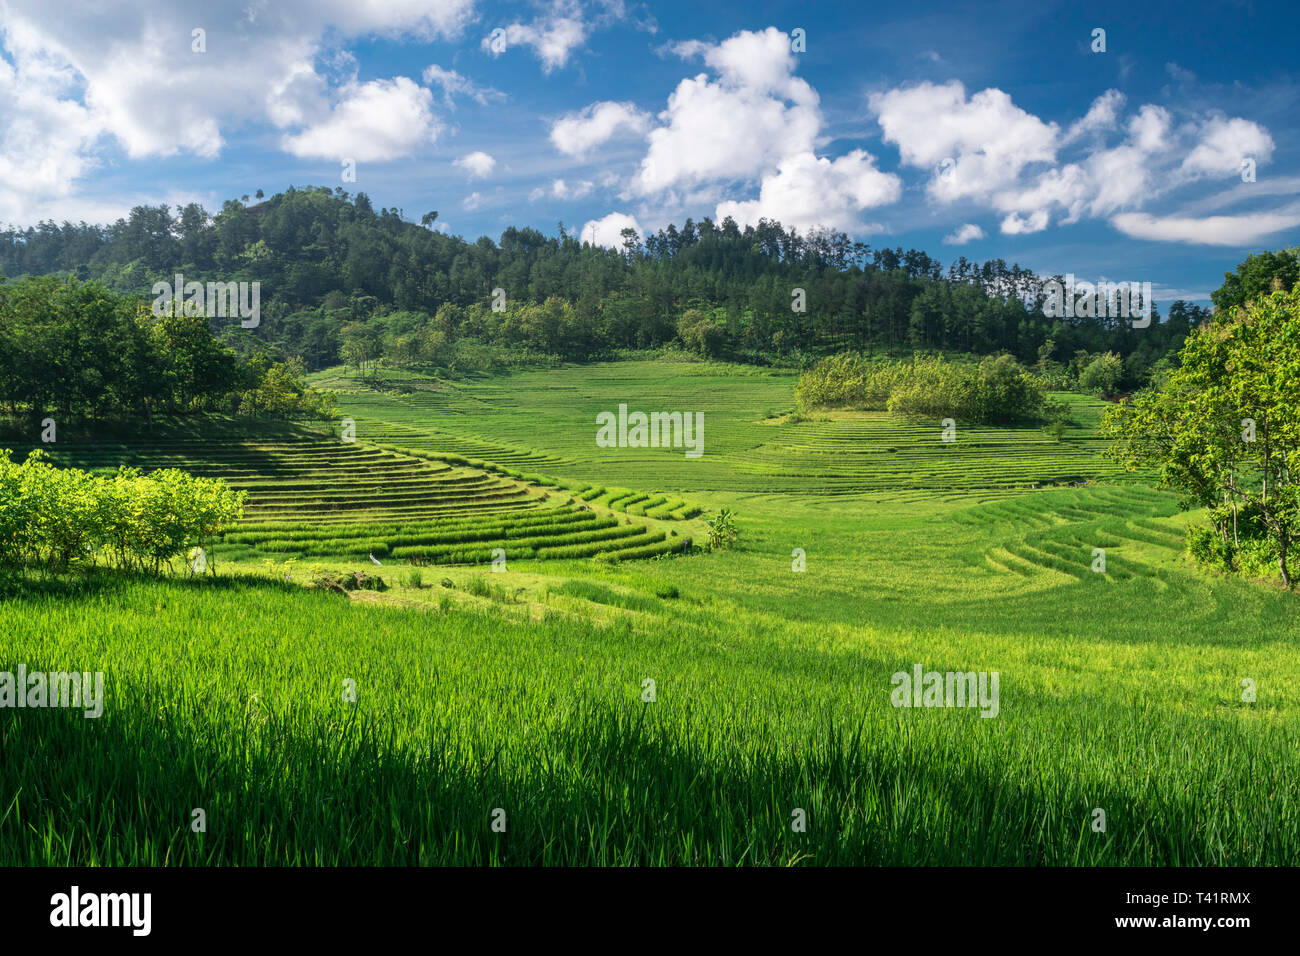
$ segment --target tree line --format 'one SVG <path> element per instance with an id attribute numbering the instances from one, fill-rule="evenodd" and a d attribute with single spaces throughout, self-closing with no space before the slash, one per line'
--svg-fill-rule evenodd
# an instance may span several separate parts
<path id="1" fill-rule="evenodd" d="M 152 425 L 155 416 L 214 411 L 248 415 L 332 417 L 333 397 L 305 386 L 303 362 L 264 345 L 241 355 L 214 337 L 207 318 L 173 310 L 156 316 L 145 298 L 117 294 L 101 283 L 44 275 L 0 284 L 0 406 L 13 418 L 97 421 L 133 417 Z"/>
<path id="2" fill-rule="evenodd" d="M 384 363 L 471 366 L 512 353 L 582 362 L 623 351 L 677 345 L 705 354 L 751 362 L 801 364 L 842 350 L 900 353 L 917 349 L 1013 355 L 1027 365 L 1046 357 L 1066 365 L 1080 355 L 1114 354 L 1123 360 L 1126 381 L 1140 384 L 1207 314 L 1197 306 L 1174 302 L 1166 318 L 1142 329 L 1109 317 L 1050 318 L 1042 314 L 1042 281 L 1031 271 L 998 259 L 980 263 L 961 257 L 946 267 L 920 250 L 872 246 L 824 229 L 803 233 L 768 220 L 742 228 L 732 219 L 687 221 L 642 237 L 626 229 L 616 249 L 580 241 L 560 224 L 554 237 L 531 228 L 507 228 L 497 243 L 484 236 L 473 242 L 438 231 L 435 211 L 410 222 L 400 209 L 374 209 L 366 194 L 311 186 L 291 189 L 251 206 L 231 200 L 214 216 L 200 206 L 141 206 L 110 226 L 44 222 L 30 228 L 0 230 L 0 271 L 8 275 L 58 274 L 98 280 L 119 293 L 142 294 L 178 272 L 198 280 L 259 281 L 263 296 L 262 323 L 247 336 L 231 322 L 214 329 L 224 342 L 240 352 L 271 344 L 314 370 L 346 360 L 359 368 Z"/>

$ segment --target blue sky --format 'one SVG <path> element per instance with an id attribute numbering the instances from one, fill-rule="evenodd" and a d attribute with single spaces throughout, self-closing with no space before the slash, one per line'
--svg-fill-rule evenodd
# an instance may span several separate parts
<path id="1" fill-rule="evenodd" d="M 199 201 L 215 212 L 224 199 L 296 185 L 340 185 L 415 218 L 436 208 L 440 227 L 472 239 L 515 224 L 554 233 L 560 221 L 586 239 L 613 244 L 626 224 L 644 231 L 692 217 L 777 218 L 805 229 L 824 224 L 874 244 L 922 248 L 940 260 L 1004 258 L 1046 273 L 1153 283 L 1158 301 L 1205 298 L 1249 251 L 1295 245 L 1300 237 L 1300 142 L 1296 69 L 1300 19 L 1294 4 L 916 4 L 873 9 L 858 3 L 743 4 L 592 2 L 481 3 L 474 0 L 320 0 L 153 2 L 0 1 L 0 221 L 26 224 L 47 218 L 106 222 L 138 203 Z M 355 161 L 356 182 L 342 180 L 345 160 Z"/>

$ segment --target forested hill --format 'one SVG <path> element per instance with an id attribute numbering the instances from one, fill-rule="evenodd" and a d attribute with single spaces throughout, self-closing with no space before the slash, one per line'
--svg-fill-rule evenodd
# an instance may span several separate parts
<path id="1" fill-rule="evenodd" d="M 340 362 L 468 364 L 467 346 L 584 360 L 625 348 L 648 348 L 678 341 L 701 353 L 761 362 L 788 361 L 848 348 L 868 350 L 946 349 L 984 354 L 1007 350 L 1028 363 L 1111 350 L 1125 357 L 1129 376 L 1138 381 L 1205 314 L 1197 307 L 1174 303 L 1166 320 L 1138 330 L 1117 319 L 1050 319 L 1032 301 L 1041 281 L 1031 271 L 996 260 L 980 264 L 959 258 L 947 268 L 921 251 L 871 247 L 840 233 L 799 234 L 770 221 L 741 230 L 732 219 L 691 221 L 642 238 L 625 231 L 623 249 L 596 248 L 565 234 L 510 227 L 496 243 L 485 237 L 472 242 L 437 231 L 433 211 L 414 223 L 394 208 L 375 211 L 365 193 L 296 187 L 253 205 L 231 200 L 213 217 L 200 207 L 137 206 L 128 218 L 106 226 L 45 222 L 34 228 L 0 230 L 0 271 L 6 275 L 63 274 L 102 281 L 117 292 L 147 295 L 157 280 L 260 282 L 262 323 L 254 330 L 217 318 L 213 331 L 242 351 L 255 343 L 275 345 L 314 368 Z M 803 289 L 806 311 L 795 310 L 796 289 Z M 494 289 L 505 292 L 492 309 Z"/>

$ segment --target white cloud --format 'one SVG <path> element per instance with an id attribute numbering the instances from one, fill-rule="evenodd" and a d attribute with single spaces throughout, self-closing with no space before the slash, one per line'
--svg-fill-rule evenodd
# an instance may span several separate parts
<path id="1" fill-rule="evenodd" d="M 687 41 L 671 45 L 670 50 L 685 59 L 699 57 L 719 74 L 723 85 L 794 99 L 807 84 L 792 77 L 796 62 L 789 35 L 773 26 L 761 31 L 741 31 L 719 44 L 710 44 L 699 41 Z"/>
<path id="2" fill-rule="evenodd" d="M 267 117 L 278 128 L 301 127 L 313 119 L 327 114 L 329 110 L 329 98 L 326 78 L 317 73 L 311 61 L 305 58 L 286 65 L 283 74 L 270 84 L 266 100 Z"/>
<path id="3" fill-rule="evenodd" d="M 1269 160 L 1274 150 L 1274 143 L 1267 131 L 1252 122 L 1238 118 L 1229 118 L 1220 115 L 1211 117 L 1200 125 L 1199 133 L 1200 142 L 1187 155 L 1179 170 L 1188 177 L 1236 175 L 1240 173 L 1243 160 L 1249 158 L 1261 163 Z"/>
<path id="4" fill-rule="evenodd" d="M 987 89 L 968 97 L 960 81 L 939 85 L 927 83 L 875 94 L 868 99 L 887 141 L 897 144 L 903 164 L 934 171 L 925 191 L 931 202 L 972 201 L 1002 214 L 1000 230 L 1008 236 L 1042 232 L 1056 219 L 1065 225 L 1086 217 L 1109 217 L 1133 230 L 1179 239 L 1182 219 L 1129 216 L 1176 188 L 1206 177 L 1238 176 L 1243 158 L 1249 156 L 1262 163 L 1270 158 L 1275 145 L 1266 130 L 1251 121 L 1214 114 L 1178 124 L 1168 109 L 1146 103 L 1125 119 L 1125 97 L 1113 89 L 1096 98 L 1085 115 L 1064 130 L 1019 108 L 1003 90 Z M 1207 234 L 1235 235 L 1265 221 L 1250 215 L 1212 223 Z M 1057 158 L 1068 148 L 1075 154 L 1066 162 Z"/>
<path id="5" fill-rule="evenodd" d="M 986 234 L 978 224 L 966 223 L 957 228 L 954 232 L 944 237 L 942 241 L 946 244 L 953 245 L 964 245 L 970 242 L 984 238 Z"/>
<path id="6" fill-rule="evenodd" d="M 527 23 L 517 20 L 505 26 L 494 27 L 481 41 L 481 48 L 496 58 L 516 46 L 529 47 L 540 61 L 544 72 L 549 73 L 568 64 L 573 54 L 583 46 L 593 31 L 621 21 L 630 21 L 630 26 L 654 34 L 657 29 L 653 16 L 645 9 L 632 10 L 624 0 L 533 0 L 533 5 L 545 7 L 544 11 Z"/>
<path id="7" fill-rule="evenodd" d="M 639 238 L 644 238 L 644 232 L 634 216 L 616 212 L 612 212 L 600 219 L 587 221 L 580 230 L 580 235 L 583 242 L 610 248 L 623 248 L 622 230 L 628 228 L 635 230 Z"/>
<path id="8" fill-rule="evenodd" d="M 1126 101 L 1124 94 L 1117 90 L 1112 89 L 1107 91 L 1095 99 L 1085 116 L 1071 125 L 1062 138 L 1061 143 L 1069 143 L 1088 135 L 1112 130 L 1116 128 L 1120 112 Z"/>
<path id="9" fill-rule="evenodd" d="M 113 141 L 132 159 L 189 153 L 206 158 L 220 155 L 229 126 L 265 121 L 304 137 L 299 144 L 306 149 L 316 138 L 306 133 L 332 118 L 330 88 L 355 83 L 355 77 L 336 75 L 346 59 L 331 56 L 347 40 L 377 34 L 401 39 L 457 36 L 473 15 L 473 0 L 278 0 L 274 5 L 237 0 L 208 0 L 200 7 L 157 0 L 116 0 L 55 4 L 40 0 L 4 0 L 1 39 L 9 64 L 0 69 L 0 168 L 10 173 L 0 180 L 0 206 L 26 218 L 37 214 L 42 203 L 70 195 L 76 182 L 99 163 L 100 152 Z M 199 26 L 206 30 L 206 52 L 193 51 L 191 31 Z"/>
<path id="10" fill-rule="evenodd" d="M 1013 213 L 1005 217 L 1000 226 L 1002 233 L 1009 235 L 1016 235 L 1037 233 L 1046 229 L 1049 223 L 1049 218 L 1046 210 L 1037 210 L 1027 216 L 1023 216 Z"/>
<path id="11" fill-rule="evenodd" d="M 390 80 L 376 80 L 344 87 L 329 116 L 299 133 L 285 136 L 281 144 L 289 152 L 299 157 L 336 160 L 348 158 L 361 162 L 391 160 L 411 155 L 418 146 L 435 140 L 439 127 L 431 111 L 432 93 L 404 76 Z"/>
<path id="12" fill-rule="evenodd" d="M 464 170 L 472 178 L 484 178 L 491 174 L 496 164 L 496 160 L 488 153 L 481 151 L 475 151 L 453 161 L 452 165 Z"/>
<path id="13" fill-rule="evenodd" d="M 1275 233 L 1300 226 L 1300 202 L 1275 211 L 1202 217 L 1172 215 L 1160 217 L 1138 212 L 1122 213 L 1112 218 L 1111 223 L 1123 233 L 1136 238 L 1206 245 L 1243 247 L 1256 244 Z"/>
<path id="14" fill-rule="evenodd" d="M 896 201 L 901 193 L 901 180 L 896 176 L 876 169 L 873 157 L 861 150 L 856 150 L 833 161 L 807 152 L 788 157 L 780 163 L 775 174 L 763 177 L 759 198 L 746 202 L 726 201 L 717 206 L 716 215 L 719 220 L 731 215 L 740 225 L 756 224 L 762 218 L 780 221 L 784 226 L 805 229 L 822 227 L 863 232 L 870 230 L 859 218 L 860 211 Z"/>
<path id="15" fill-rule="evenodd" d="M 649 125 L 649 116 L 630 103 L 606 101 L 591 104 L 579 111 L 564 116 L 552 125 L 550 139 L 558 151 L 579 158 L 624 130 L 642 136 Z"/>
<path id="16" fill-rule="evenodd" d="M 823 227 L 864 232 L 880 228 L 862 220 L 863 211 L 897 201 L 901 193 L 901 179 L 876 167 L 874 156 L 857 149 L 835 159 L 817 155 L 816 147 L 823 122 L 817 92 L 794 72 L 798 62 L 786 33 L 771 26 L 762 31 L 741 31 L 717 44 L 694 40 L 667 45 L 660 51 L 702 61 L 709 70 L 680 80 L 647 136 L 647 151 L 626 187 L 629 195 L 642 197 L 660 213 L 676 208 L 686 209 L 710 202 L 718 219 L 730 216 L 745 225 L 766 217 L 800 229 Z M 618 114 L 610 111 L 591 138 L 604 139 Z M 585 116 L 595 128 L 599 107 L 631 104 L 592 104 Z M 753 198 L 730 198 L 728 192 L 743 189 Z"/>
<path id="17" fill-rule="evenodd" d="M 563 179 L 555 179 L 548 188 L 536 188 L 530 192 L 529 197 L 530 201 L 536 201 L 548 195 L 553 198 L 563 200 L 573 200 L 580 199 L 588 195 L 596 187 L 593 182 L 585 180 L 570 184 Z"/>
<path id="18" fill-rule="evenodd" d="M 54 214 L 48 210 L 36 215 L 36 201 L 57 202 L 69 196 L 73 183 L 98 165 L 91 149 L 106 132 L 101 119 L 73 99 L 60 96 L 60 80 L 35 76 L 33 70 L 16 69 L 0 56 L 0 220 L 27 221 Z"/>
<path id="19" fill-rule="evenodd" d="M 923 168 L 937 167 L 926 189 L 930 198 L 943 203 L 968 198 L 987 199 L 996 191 L 1015 182 L 1028 164 L 1053 161 L 1059 129 L 1016 107 L 1005 92 L 991 87 L 967 98 L 965 86 L 957 80 L 941 85 L 926 83 L 871 95 L 868 104 L 877 117 L 886 141 L 898 145 L 903 164 Z"/>
<path id="20" fill-rule="evenodd" d="M 482 204 L 483 198 L 479 192 L 475 191 L 465 198 L 462 203 L 463 208 L 467 211 L 474 211 Z"/>
<path id="21" fill-rule="evenodd" d="M 422 77 L 424 83 L 438 86 L 442 89 L 444 102 L 448 108 L 454 108 L 454 96 L 468 97 L 485 106 L 492 102 L 505 99 L 505 94 L 489 86 L 480 86 L 454 70 L 445 69 L 434 64 L 426 68 Z"/>
<path id="22" fill-rule="evenodd" d="M 578 4 L 570 2 L 557 2 L 547 14 L 528 23 L 514 22 L 482 38 L 481 47 L 495 57 L 500 55 L 512 46 L 527 46 L 532 48 L 546 73 L 565 66 L 574 50 L 580 47 L 587 39 L 589 27 L 582 17 Z"/>
<path id="23" fill-rule="evenodd" d="M 635 192 L 646 195 L 703 184 L 753 180 L 771 171 L 788 157 L 812 151 L 821 120 L 818 95 L 808 83 L 792 74 L 796 64 L 787 34 L 773 27 L 761 32 L 743 31 L 715 46 L 693 41 L 673 47 L 678 54 L 701 57 L 719 73 L 716 80 L 703 73 L 681 81 L 658 118 L 663 124 L 649 133 L 649 148 L 631 185 Z"/>

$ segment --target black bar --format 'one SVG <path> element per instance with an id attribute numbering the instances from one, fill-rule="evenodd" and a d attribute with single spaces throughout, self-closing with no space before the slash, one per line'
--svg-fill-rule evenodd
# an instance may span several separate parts
<path id="1" fill-rule="evenodd" d="M 0 870 L 0 926 L 7 942 L 25 939 L 180 943 L 317 942 L 328 945 L 417 935 L 434 941 L 456 927 L 485 941 L 518 933 L 535 941 L 585 938 L 601 927 L 602 939 L 683 941 L 676 927 L 701 926 L 703 936 L 757 937 L 787 932 L 847 930 L 857 939 L 981 945 L 1014 941 L 1105 939 L 1178 942 L 1200 939 L 1222 946 L 1295 933 L 1300 869 L 972 869 L 637 870 L 425 869 L 194 869 L 12 868 Z M 149 893 L 149 934 L 137 937 L 132 927 L 52 927 L 56 893 L 70 896 L 75 885 L 83 908 L 88 894 Z M 1133 919 L 1154 921 L 1147 925 L 1119 924 Z M 1208 918 L 1211 926 L 1188 924 Z"/>

